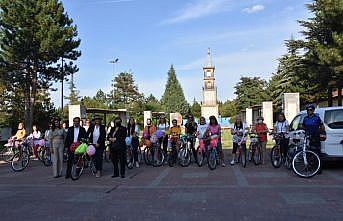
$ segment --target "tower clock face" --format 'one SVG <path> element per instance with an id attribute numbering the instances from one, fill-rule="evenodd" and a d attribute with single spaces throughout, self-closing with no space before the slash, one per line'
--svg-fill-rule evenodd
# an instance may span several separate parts
<path id="1" fill-rule="evenodd" d="M 212 77 L 210 76 L 212 75 L 210 70 L 209 69 L 206 73 L 207 78 L 208 77 Z"/>

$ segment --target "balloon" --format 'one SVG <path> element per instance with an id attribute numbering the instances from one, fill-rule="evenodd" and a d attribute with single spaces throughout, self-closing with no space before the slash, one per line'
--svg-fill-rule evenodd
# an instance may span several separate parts
<path id="1" fill-rule="evenodd" d="M 130 146 L 132 142 L 132 138 L 130 137 L 126 137 L 125 141 L 127 146 Z"/>
<path id="2" fill-rule="evenodd" d="M 89 156 L 93 156 L 95 154 L 96 150 L 94 146 L 93 145 L 89 145 L 87 148 L 87 151 L 86 151 Z"/>
<path id="3" fill-rule="evenodd" d="M 156 130 L 155 136 L 156 134 L 157 138 L 162 138 L 164 135 L 165 134 L 164 131 L 160 130 L 158 130 L 157 132 Z"/>
<path id="4" fill-rule="evenodd" d="M 75 142 L 71 144 L 70 149 L 70 150 L 72 153 L 75 152 L 76 148 L 81 144 L 79 142 Z"/>

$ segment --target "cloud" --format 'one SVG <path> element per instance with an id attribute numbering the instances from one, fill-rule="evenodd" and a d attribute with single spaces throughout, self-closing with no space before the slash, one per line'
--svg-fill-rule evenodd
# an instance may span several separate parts
<path id="1" fill-rule="evenodd" d="M 265 7 L 264 5 L 255 5 L 249 8 L 245 8 L 241 11 L 251 14 L 249 13 L 255 13 L 261 11 L 262 11 L 266 8 Z"/>
<path id="2" fill-rule="evenodd" d="M 212 14 L 216 14 L 224 11 L 228 11 L 230 8 L 230 1 L 228 0 L 199 0 L 193 4 L 189 4 L 184 8 L 178 11 L 175 16 L 165 20 L 161 22 L 162 25 L 179 23 L 207 16 Z"/>

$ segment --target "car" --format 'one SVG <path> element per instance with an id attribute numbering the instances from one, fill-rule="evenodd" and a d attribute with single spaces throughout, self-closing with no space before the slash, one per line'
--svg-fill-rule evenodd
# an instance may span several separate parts
<path id="1" fill-rule="evenodd" d="M 343 160 L 343 107 L 326 107 L 324 108 L 319 108 L 315 110 L 315 114 L 319 115 L 323 122 L 325 127 L 326 133 L 326 137 L 327 137 L 325 141 L 321 141 L 321 159 L 325 161 L 339 160 Z M 305 110 L 295 116 L 290 125 L 290 130 L 289 134 L 290 140 L 290 144 L 292 144 L 292 138 L 302 127 L 302 123 L 304 118 L 307 114 Z"/>

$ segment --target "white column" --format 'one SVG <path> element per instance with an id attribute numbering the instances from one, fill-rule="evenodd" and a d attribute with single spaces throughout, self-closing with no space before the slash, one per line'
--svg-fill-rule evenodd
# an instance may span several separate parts
<path id="1" fill-rule="evenodd" d="M 272 101 L 268 101 L 266 102 L 262 102 L 262 115 L 264 119 L 264 121 L 269 129 L 273 128 L 273 105 Z"/>
<path id="2" fill-rule="evenodd" d="M 246 122 L 249 127 L 251 127 L 253 124 L 253 113 L 251 108 L 246 108 Z"/>
<path id="3" fill-rule="evenodd" d="M 291 122 L 296 115 L 300 112 L 300 98 L 299 93 L 284 93 L 283 98 L 283 109 L 285 116 L 289 123 L 290 122 Z"/>
<path id="4" fill-rule="evenodd" d="M 153 117 L 152 116 L 152 112 L 150 111 L 144 111 L 144 126 L 145 128 L 147 119 L 151 118 L 150 119 Z"/>

